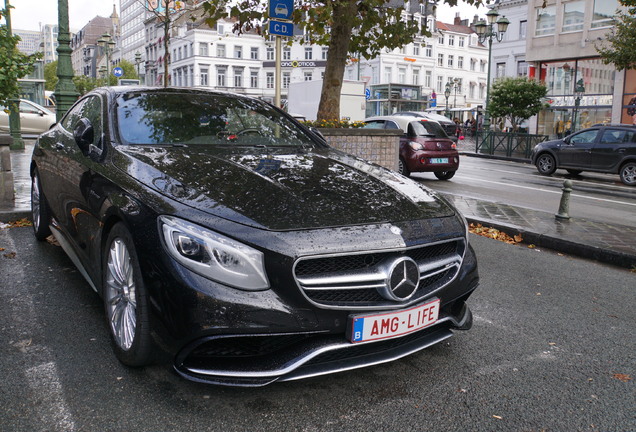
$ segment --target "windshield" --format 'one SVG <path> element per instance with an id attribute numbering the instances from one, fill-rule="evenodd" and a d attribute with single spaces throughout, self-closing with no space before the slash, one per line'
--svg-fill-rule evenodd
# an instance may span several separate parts
<path id="1" fill-rule="evenodd" d="M 440 124 L 436 122 L 423 120 L 424 121 L 414 121 L 409 124 L 409 134 L 412 136 L 422 136 L 440 138 L 448 138 L 448 136 Z"/>
<path id="2" fill-rule="evenodd" d="M 121 95 L 117 101 L 117 123 L 119 135 L 123 142 L 129 144 L 153 145 L 162 144 L 197 144 L 239 146 L 312 146 L 317 145 L 300 127 L 264 102 L 254 99 L 206 93 L 140 92 Z"/>

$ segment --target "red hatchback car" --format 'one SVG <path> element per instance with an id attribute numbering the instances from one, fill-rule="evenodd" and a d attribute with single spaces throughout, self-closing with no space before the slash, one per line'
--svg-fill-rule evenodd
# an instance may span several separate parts
<path id="1" fill-rule="evenodd" d="M 397 129 L 403 131 L 403 135 L 400 139 L 399 170 L 400 174 L 408 176 L 413 172 L 433 172 L 438 179 L 445 180 L 452 178 L 459 167 L 459 155 L 456 149 L 456 145 L 448 136 L 440 124 L 435 121 L 417 117 L 401 116 L 374 116 L 366 119 L 364 128 L 387 129 Z"/>

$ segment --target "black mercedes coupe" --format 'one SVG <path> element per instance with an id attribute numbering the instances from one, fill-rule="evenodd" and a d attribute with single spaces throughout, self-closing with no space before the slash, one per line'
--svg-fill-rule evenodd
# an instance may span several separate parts
<path id="1" fill-rule="evenodd" d="M 32 158 L 32 208 L 35 236 L 42 241 L 52 234 L 102 300 L 116 356 L 127 366 L 140 367 L 164 357 L 157 353 L 168 352 L 179 375 L 192 380 L 226 385 L 257 386 L 357 368 L 398 359 L 450 337 L 454 329 L 470 329 L 473 319 L 466 302 L 479 283 L 476 258 L 468 240 L 466 221 L 447 201 L 411 179 L 329 147 L 318 133 L 297 123 L 291 116 L 261 100 L 229 93 L 177 88 L 113 87 L 96 89 L 78 100 L 57 125 L 37 139 Z"/>

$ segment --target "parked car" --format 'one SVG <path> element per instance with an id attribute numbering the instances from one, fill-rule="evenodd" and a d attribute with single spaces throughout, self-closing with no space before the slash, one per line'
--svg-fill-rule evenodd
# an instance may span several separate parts
<path id="1" fill-rule="evenodd" d="M 19 104 L 20 120 L 21 134 L 39 134 L 50 129 L 56 122 L 56 118 L 55 114 L 39 104 L 27 100 L 21 99 Z M 10 132 L 9 119 L 9 112 L 7 107 L 0 106 L 0 132 Z"/>
<path id="2" fill-rule="evenodd" d="M 115 354 L 127 366 L 142 366 L 154 361 L 158 346 L 172 355 L 175 371 L 188 379 L 219 384 L 254 386 L 342 371 L 395 360 L 450 337 L 453 329 L 470 329 L 473 316 L 465 303 L 479 282 L 476 258 L 469 243 L 466 221 L 448 202 L 420 184 L 391 171 L 333 149 L 284 112 L 260 100 L 234 94 L 196 89 L 127 87 L 111 87 L 95 89 L 77 101 L 54 128 L 37 138 L 32 157 L 32 212 L 35 237 L 41 241 L 52 233 L 94 290 L 101 296 Z"/>
<path id="3" fill-rule="evenodd" d="M 438 122 L 419 117 L 402 115 L 398 116 L 376 116 L 365 119 L 365 128 L 395 129 L 402 130 L 404 135 L 400 138 L 399 161 L 398 171 L 407 177 L 413 172 L 433 172 L 438 179 L 445 180 L 452 178 L 459 167 L 459 154 L 456 149 L 456 145 L 448 136 Z"/>
<path id="4" fill-rule="evenodd" d="M 622 182 L 627 185 L 636 186 L 636 125 L 613 124 L 603 125 L 599 124 L 572 134 L 562 139 L 544 142 L 535 146 L 532 153 L 532 163 L 536 166 L 539 173 L 543 175 L 550 175 L 560 168 L 566 169 L 570 174 L 577 175 L 584 171 L 591 171 L 615 174 L 619 174 Z"/>
<path id="5" fill-rule="evenodd" d="M 458 138 L 457 132 L 458 126 L 454 121 L 445 116 L 439 114 L 422 111 L 403 111 L 392 114 L 395 115 L 399 115 L 419 117 L 424 118 L 438 122 L 442 127 L 445 131 L 449 138 L 456 142 L 457 142 Z"/>

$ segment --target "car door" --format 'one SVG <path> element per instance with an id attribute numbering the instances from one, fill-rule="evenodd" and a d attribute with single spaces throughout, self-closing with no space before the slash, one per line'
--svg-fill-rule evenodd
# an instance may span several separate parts
<path id="1" fill-rule="evenodd" d="M 597 140 L 599 133 L 599 129 L 587 129 L 571 135 L 564 140 L 564 144 L 561 145 L 558 152 L 559 164 L 560 167 L 568 167 L 585 170 L 590 168 L 591 162 L 591 156 L 592 150 Z"/>
<path id="2" fill-rule="evenodd" d="M 636 133 L 630 130 L 613 128 L 607 128 L 603 130 L 599 140 L 593 147 L 591 161 L 591 169 L 602 171 L 613 171 L 617 170 L 620 163 L 630 152 L 634 153 L 636 150 Z"/>
<path id="3" fill-rule="evenodd" d="M 93 239 L 100 228 L 100 221 L 95 209 L 90 207 L 90 202 L 94 201 L 95 195 L 93 188 L 96 176 L 95 170 L 101 171 L 100 164 L 79 147 L 73 135 L 76 126 L 84 119 L 88 119 L 94 129 L 92 145 L 102 148 L 103 113 L 101 98 L 97 96 L 91 96 L 82 100 L 63 120 L 55 145 L 58 184 L 56 185 L 57 195 L 53 201 L 57 206 L 54 210 L 58 223 L 80 259 L 83 265 L 93 277 L 99 271 L 90 258 L 95 252 L 91 248 Z"/>
<path id="4" fill-rule="evenodd" d="M 35 133 L 39 134 L 50 127 L 49 120 L 40 109 L 27 101 L 22 100 L 19 105 L 20 117 L 20 127 L 22 133 L 34 134 Z"/>

